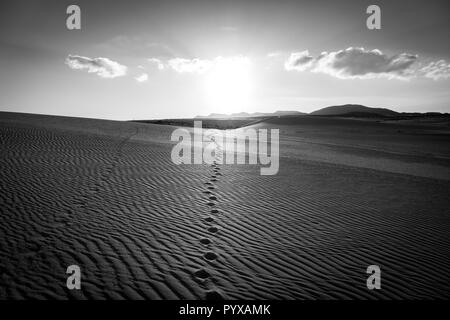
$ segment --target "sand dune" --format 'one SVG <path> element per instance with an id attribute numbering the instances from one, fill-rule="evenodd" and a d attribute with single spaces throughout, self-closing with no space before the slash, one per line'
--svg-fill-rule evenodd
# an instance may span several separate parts
<path id="1" fill-rule="evenodd" d="M 447 298 L 450 294 L 448 268 L 450 264 L 449 169 L 449 135 L 433 135 L 415 128 L 340 122 L 345 120 L 312 120 L 306 117 L 293 123 L 264 122 L 255 127 L 280 127 L 280 172 L 273 176 L 261 176 L 258 165 L 221 165 L 222 150 L 218 144 L 216 163 L 212 165 L 175 165 L 170 160 L 172 127 L 168 126 L 99 120 L 0 113 L 0 196 L 0 299 L 256 299 L 360 299 Z M 366 267 L 377 263 L 382 269 L 382 290 L 370 291 L 366 288 Z M 66 289 L 66 267 L 72 264 L 80 265 L 82 272 L 82 290 Z"/>

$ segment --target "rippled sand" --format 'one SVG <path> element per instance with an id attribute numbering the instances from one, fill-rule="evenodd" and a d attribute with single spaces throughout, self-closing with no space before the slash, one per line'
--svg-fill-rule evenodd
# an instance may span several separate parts
<path id="1" fill-rule="evenodd" d="M 252 299 L 256 298 L 297 299 L 448 298 L 450 291 L 448 269 L 450 264 L 449 135 L 415 128 L 362 123 L 348 120 L 303 118 L 295 120 L 275 120 L 255 125 L 256 128 L 280 128 L 280 172 L 274 176 L 261 176 L 258 165 L 222 165 L 218 156 L 216 165 L 177 166 L 171 162 L 170 154 L 173 145 L 169 137 L 175 127 L 149 124 L 4 113 L 0 113 L 0 299 L 92 299 Z M 382 272 L 382 290 L 370 292 L 366 287 L 366 267 L 373 264 L 380 265 Z M 73 264 L 80 265 L 82 274 L 82 289 L 69 291 L 66 287 L 66 267 Z"/>

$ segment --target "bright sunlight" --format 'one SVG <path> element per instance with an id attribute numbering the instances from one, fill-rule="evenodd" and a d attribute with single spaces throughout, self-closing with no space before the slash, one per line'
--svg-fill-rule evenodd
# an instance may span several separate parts
<path id="1" fill-rule="evenodd" d="M 250 102 L 252 87 L 252 81 L 250 71 L 251 64 L 249 58 L 240 56 L 236 57 L 226 58 L 221 57 L 217 58 L 205 78 L 205 88 L 207 101 L 210 111 L 217 113 L 226 113 L 245 112 L 248 108 Z"/>

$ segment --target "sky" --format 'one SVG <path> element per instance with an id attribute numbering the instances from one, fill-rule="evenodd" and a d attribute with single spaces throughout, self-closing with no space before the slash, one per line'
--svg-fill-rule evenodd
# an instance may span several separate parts
<path id="1" fill-rule="evenodd" d="M 329 106 L 350 103 L 387 108 L 402 112 L 450 112 L 450 41 L 449 1 L 372 1 L 359 0 L 341 1 L 326 0 L 268 1 L 243 0 L 235 1 L 170 1 L 105 1 L 101 0 L 81 1 L 49 0 L 45 1 L 1 0 L 0 5 L 0 110 L 118 120 L 179 118 L 216 113 L 251 112 L 273 112 L 279 110 L 293 110 L 308 112 Z M 368 5 L 377 4 L 381 10 L 381 30 L 369 30 L 366 25 Z M 81 8 L 81 30 L 69 30 L 66 25 L 68 6 L 74 4 Z"/>

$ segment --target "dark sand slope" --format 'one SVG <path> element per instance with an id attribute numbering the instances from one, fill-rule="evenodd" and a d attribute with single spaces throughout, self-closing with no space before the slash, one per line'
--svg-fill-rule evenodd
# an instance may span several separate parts
<path id="1" fill-rule="evenodd" d="M 373 132 L 358 127 L 342 129 L 338 120 L 328 127 L 321 123 L 264 123 L 257 127 L 282 127 L 280 170 L 277 176 L 260 176 L 258 166 L 228 165 L 175 166 L 170 160 L 171 144 L 168 138 L 175 127 L 120 122 L 0 113 L 0 298 L 152 298 L 156 299 L 253 298 L 299 299 L 328 298 L 449 298 L 450 292 L 448 268 L 450 264 L 449 167 L 448 135 L 417 134 L 418 143 L 411 144 L 409 139 L 386 133 L 380 143 Z M 382 269 L 382 290 L 374 292 L 366 288 L 366 266 L 377 263 Z M 69 291 L 65 286 L 67 265 L 78 264 L 82 271 L 82 291 Z M 359 130 L 357 134 L 336 134 L 346 130 Z M 393 163 L 401 169 L 389 169 Z"/>

